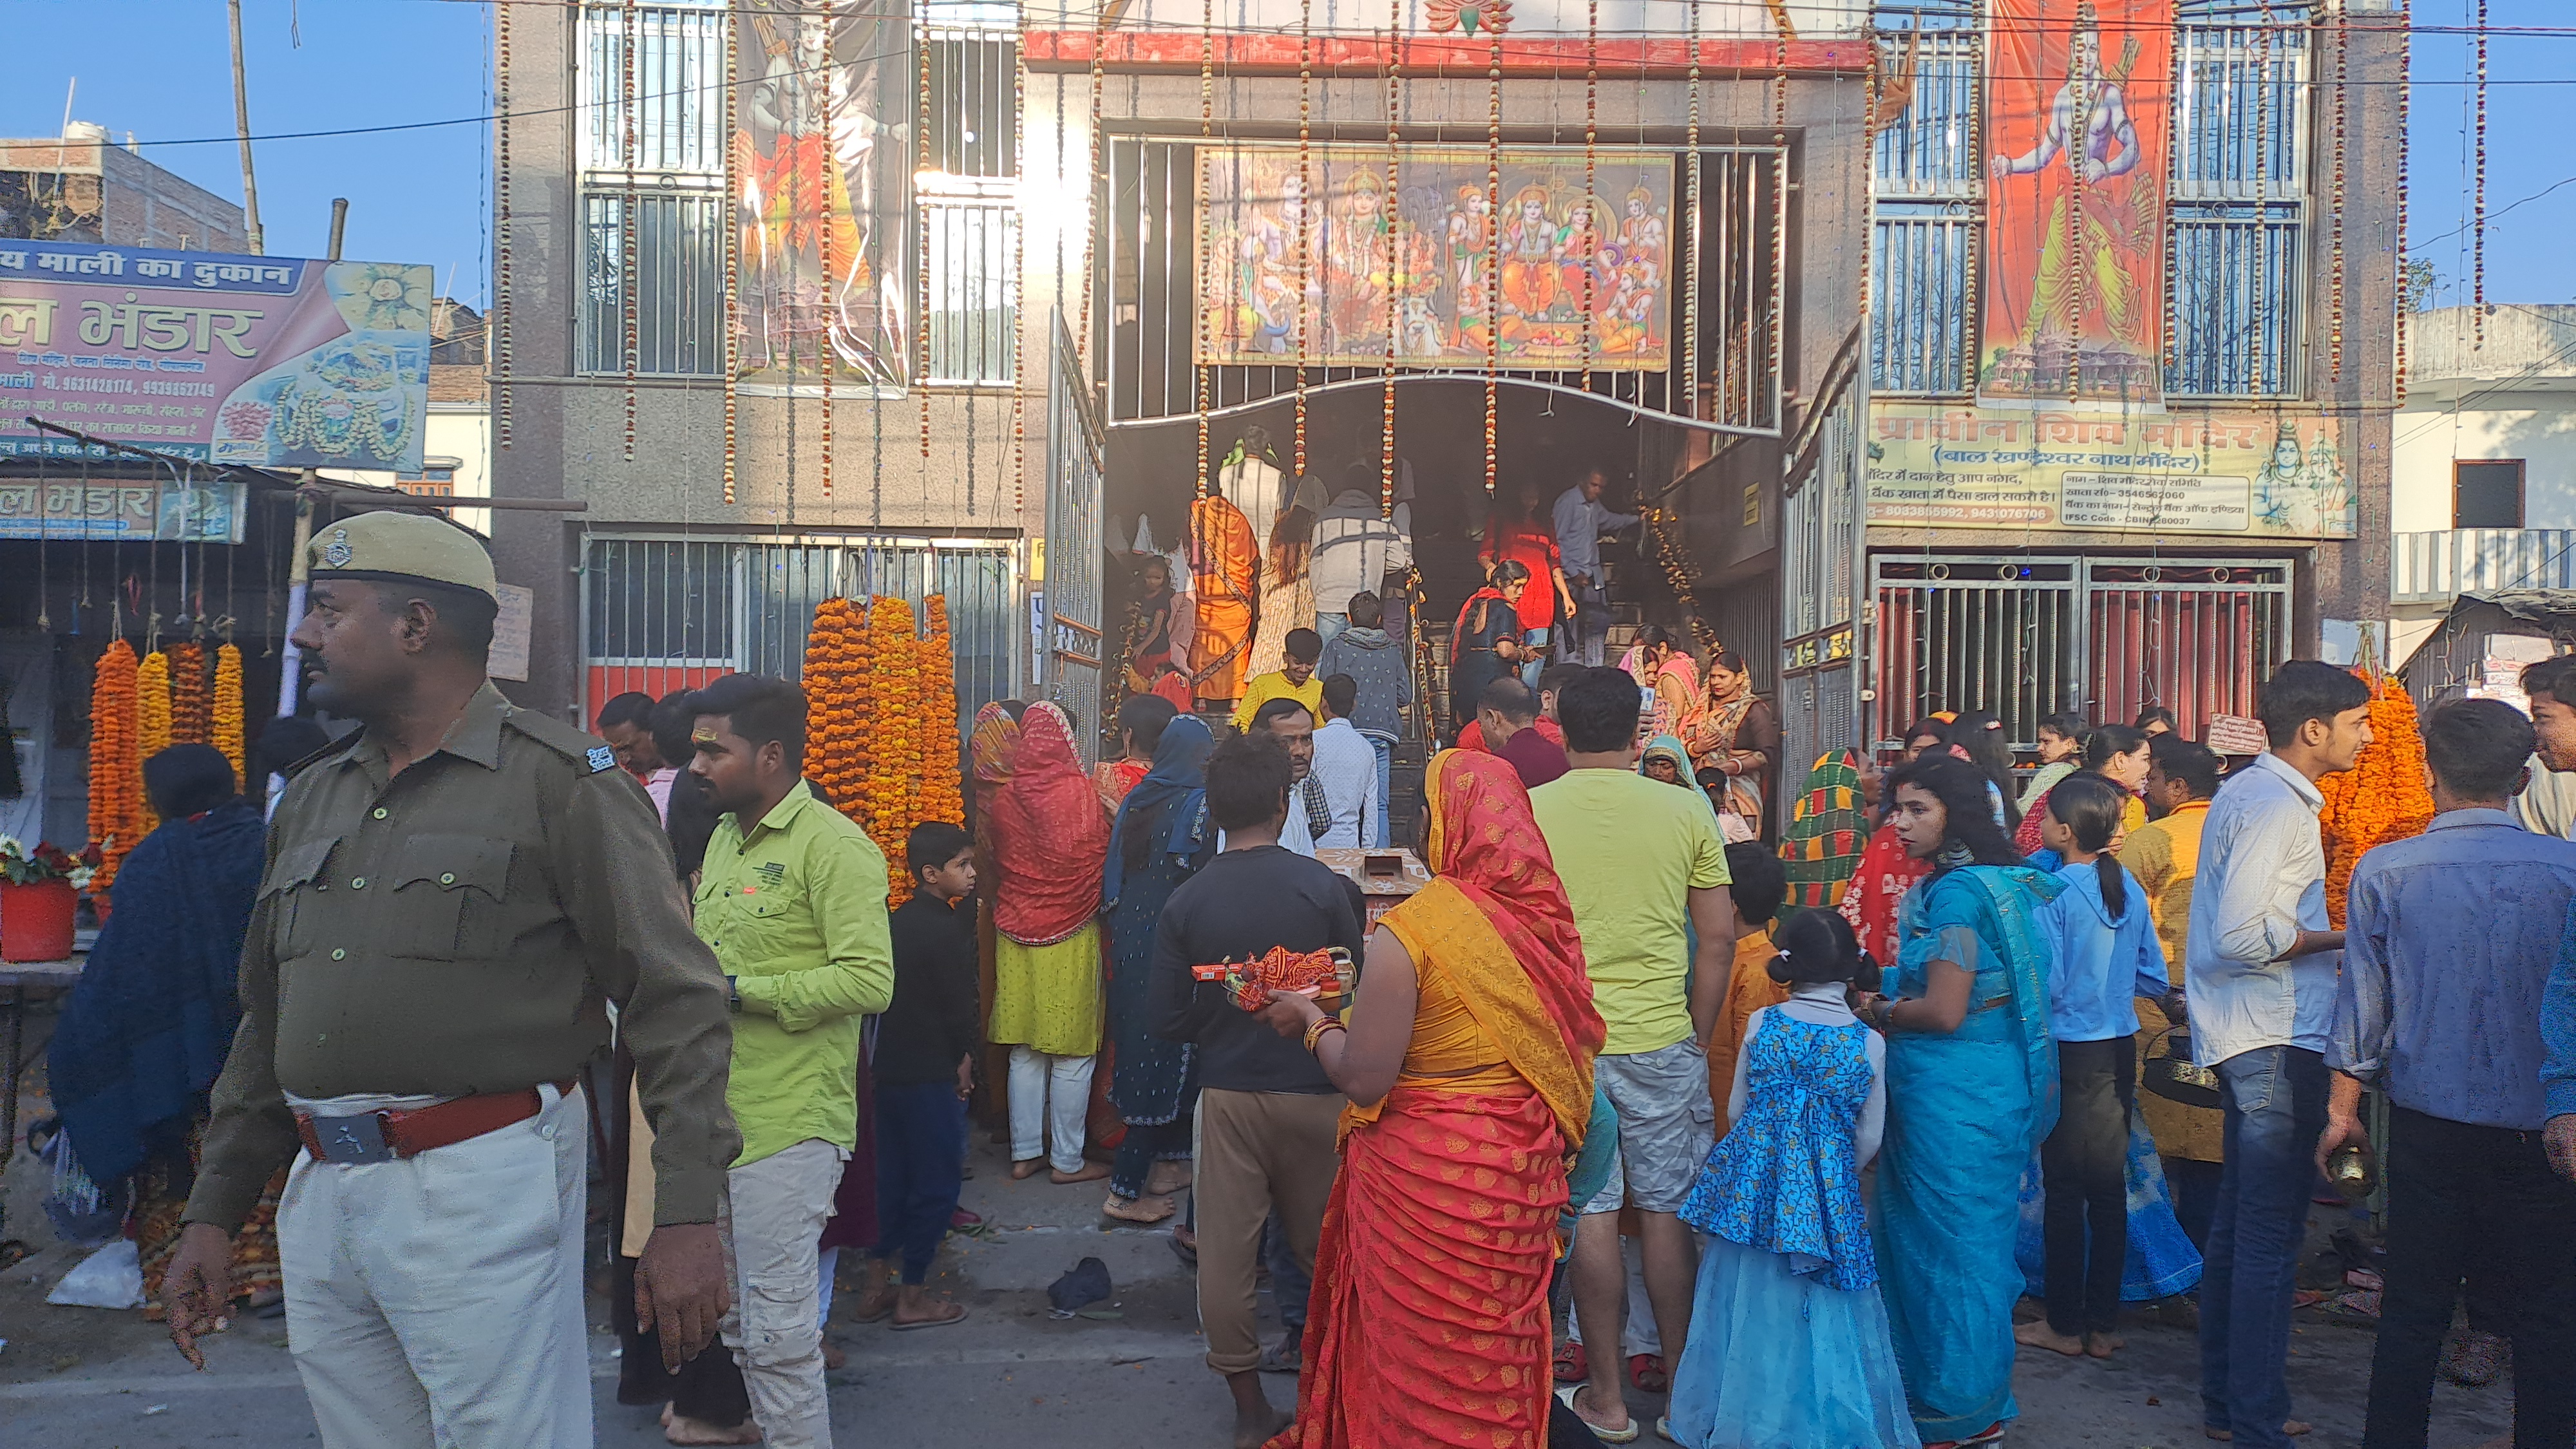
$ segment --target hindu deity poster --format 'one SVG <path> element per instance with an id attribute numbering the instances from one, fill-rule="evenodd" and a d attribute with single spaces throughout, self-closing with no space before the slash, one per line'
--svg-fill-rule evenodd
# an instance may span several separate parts
<path id="1" fill-rule="evenodd" d="M 2172 0 L 1992 0 L 1989 63 L 1989 171 L 1987 292 L 1978 368 L 1978 396 L 1992 402 L 2036 401 L 2078 409 L 2152 409 L 2161 405 L 2165 215 L 2162 201 L 2171 70 Z"/>
<path id="2" fill-rule="evenodd" d="M 907 211 L 912 155 L 914 42 L 911 9 L 892 0 L 738 0 L 735 43 L 739 85 L 734 153 L 740 278 L 733 314 L 740 379 L 748 385 L 819 387 L 826 364 L 838 380 L 899 386 L 908 378 Z"/>
<path id="3" fill-rule="evenodd" d="M 1281 365 L 1303 356 L 1315 366 L 1382 366 L 1393 327 L 1397 365 L 1418 368 L 1482 365 L 1492 344 L 1503 367 L 1518 370 L 1663 370 L 1671 349 L 1674 160 L 1671 153 L 1624 149 L 1597 152 L 1589 192 L 1581 150 L 1531 149 L 1502 151 L 1499 217 L 1489 202 L 1489 153 L 1481 148 L 1406 147 L 1390 195 L 1385 147 L 1316 146 L 1302 159 L 1296 146 L 1254 144 L 1208 151 L 1202 170 L 1207 302 L 1200 362 L 1221 365 Z"/>

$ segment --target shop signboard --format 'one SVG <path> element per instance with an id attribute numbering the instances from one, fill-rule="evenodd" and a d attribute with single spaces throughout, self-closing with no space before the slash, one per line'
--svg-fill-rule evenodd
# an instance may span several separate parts
<path id="1" fill-rule="evenodd" d="M 426 418 L 433 270 L 426 266 L 259 257 L 0 238 L 0 456 L 104 457 L 112 451 L 34 427 L 28 418 L 170 455 L 224 464 L 420 471 Z"/>
<path id="2" fill-rule="evenodd" d="M 229 478 L 83 481 L 79 479 L 13 477 L 0 480 L 0 539 L 89 540 L 240 543 L 243 538 L 244 484 Z"/>
<path id="3" fill-rule="evenodd" d="M 2226 536 L 2252 540 L 2354 537 L 2357 510 L 2354 486 L 2343 457 L 2349 434 L 2340 416 L 2285 411 L 2219 410 L 2123 415 L 1874 401 L 1870 410 L 1867 519 L 1873 525 L 1999 530 L 2078 530 Z"/>

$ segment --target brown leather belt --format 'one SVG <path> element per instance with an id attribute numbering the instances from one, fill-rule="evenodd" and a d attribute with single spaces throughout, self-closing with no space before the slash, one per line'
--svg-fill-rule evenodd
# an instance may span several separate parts
<path id="1" fill-rule="evenodd" d="M 537 1115 L 544 1107 L 541 1091 L 533 1087 L 514 1091 L 463 1097 L 416 1110 L 321 1116 L 299 1110 L 294 1113 L 301 1142 L 316 1161 L 340 1165 L 357 1165 L 398 1160 L 472 1139 Z M 577 1078 L 554 1083 L 560 1094 L 570 1095 Z"/>

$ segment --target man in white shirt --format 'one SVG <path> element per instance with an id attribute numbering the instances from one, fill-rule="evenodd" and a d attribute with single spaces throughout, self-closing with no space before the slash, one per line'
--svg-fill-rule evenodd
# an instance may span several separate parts
<path id="1" fill-rule="evenodd" d="M 1349 625 L 1348 602 L 1355 593 L 1379 591 L 1387 574 L 1405 570 L 1412 562 L 1409 504 L 1395 503 L 1392 518 L 1384 516 L 1376 489 L 1353 485 L 1340 491 L 1318 516 L 1314 527 L 1310 570 L 1314 588 L 1318 634 L 1328 644 Z M 1377 464 L 1372 460 L 1367 466 L 1370 482 L 1375 483 Z"/>
<path id="2" fill-rule="evenodd" d="M 2307 1426 L 2292 1423 L 2285 1369 L 2294 1282 L 2315 1168 L 2311 1154 L 2327 1118 L 2328 1076 L 2324 1058 L 2335 1006 L 2343 933 L 2328 927 L 2317 779 L 2351 769 L 2371 736 L 2368 687 L 2353 674 L 2320 662 L 2295 659 L 2282 665 L 2262 689 L 2257 708 L 2272 747 L 2221 786 L 2205 819 L 2185 952 L 2187 1005 L 2195 1060 L 2218 1074 L 2224 1101 L 2224 1168 L 2206 1247 L 2200 1321 L 2205 1427 L 2251 1449 L 2285 1449 Z"/>
<path id="3" fill-rule="evenodd" d="M 2531 781 L 2515 799 L 2515 812 L 2528 830 L 2561 838 L 2576 839 L 2576 654 L 2563 654 L 2528 665 L 2519 680 L 2528 698 L 2528 708 L 2537 736 L 2537 749 L 2530 763 Z"/>
<path id="4" fill-rule="evenodd" d="M 1312 735 L 1312 764 L 1307 778 L 1322 792 L 1330 824 L 1313 839 L 1316 847 L 1360 848 L 1374 838 L 1371 832 L 1376 820 L 1376 749 L 1354 727 L 1349 716 L 1356 707 L 1357 683 L 1349 674 L 1327 676 L 1322 683 L 1323 722 Z"/>
<path id="5" fill-rule="evenodd" d="M 1304 703 L 1294 698 L 1282 697 L 1268 700 L 1259 707 L 1245 732 L 1265 732 L 1279 741 L 1288 754 L 1292 771 L 1288 813 L 1280 831 L 1278 844 L 1292 853 L 1313 858 L 1319 833 L 1318 818 L 1330 816 L 1320 785 L 1311 785 L 1315 755 L 1316 721 Z M 1227 849 L 1226 833 L 1219 830 L 1218 850 Z"/>
<path id="6" fill-rule="evenodd" d="M 1566 581 L 1575 594 L 1576 609 L 1563 634 L 1559 658 L 1592 666 L 1603 665 L 1603 631 L 1608 615 L 1599 547 L 1602 536 L 1639 522 L 1639 516 L 1614 513 L 1599 501 L 1607 482 L 1604 470 L 1594 465 L 1556 500 L 1551 514 Z"/>

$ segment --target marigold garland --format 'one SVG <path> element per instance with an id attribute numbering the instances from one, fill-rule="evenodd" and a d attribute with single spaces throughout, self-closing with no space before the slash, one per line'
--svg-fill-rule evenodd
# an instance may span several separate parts
<path id="1" fill-rule="evenodd" d="M 920 700 L 920 643 L 910 602 L 894 596 L 878 595 L 870 599 L 869 624 L 872 669 L 867 679 L 877 707 L 874 732 L 867 742 L 867 812 L 861 821 L 888 858 L 890 903 L 898 903 L 911 895 L 902 861 L 922 771 Z"/>
<path id="2" fill-rule="evenodd" d="M 141 802 L 140 828 L 145 835 L 158 826 L 159 820 L 140 784 L 140 765 L 172 745 L 172 705 L 170 657 L 156 649 L 141 660 L 136 675 L 137 764 L 136 793 Z"/>
<path id="3" fill-rule="evenodd" d="M 868 699 L 862 686 L 864 642 L 859 608 L 846 598 L 832 598 L 818 605 L 808 639 L 803 680 L 809 699 L 807 777 L 823 790 L 827 802 L 855 819 L 860 783 L 857 749 Z"/>
<path id="4" fill-rule="evenodd" d="M 818 605 L 808 637 L 803 681 L 809 700 L 807 774 L 834 806 L 863 827 L 887 858 L 890 905 L 909 898 L 913 886 L 903 865 L 904 845 L 913 827 L 928 820 L 964 820 L 952 639 L 944 598 L 935 595 L 924 601 L 929 633 L 919 631 L 910 602 L 881 594 L 864 602 L 835 597 Z"/>
<path id="5" fill-rule="evenodd" d="M 243 663 L 239 647 L 226 642 L 217 649 L 211 711 L 211 742 L 231 763 L 238 787 L 246 788 L 245 711 L 243 696 Z"/>
<path id="6" fill-rule="evenodd" d="M 137 751 L 137 659 L 129 643 L 120 637 L 101 654 L 94 671 L 89 752 L 89 831 L 91 843 L 101 848 L 102 861 L 92 881 L 92 894 L 106 894 L 124 857 L 141 837 L 140 761 Z"/>
<path id="7" fill-rule="evenodd" d="M 954 644 L 944 596 L 933 593 L 925 601 L 930 633 L 921 643 L 920 708 L 923 725 L 921 786 L 914 813 L 916 823 L 939 821 L 963 825 L 965 814 L 962 787 L 963 758 L 958 725 L 959 710 L 954 677 Z"/>
<path id="8" fill-rule="evenodd" d="M 172 684 L 172 743 L 211 743 L 211 702 L 204 646 L 192 640 L 178 645 L 168 653 Z"/>
<path id="9" fill-rule="evenodd" d="M 2362 855 L 2375 846 L 2421 834 L 2435 813 L 2426 776 L 2425 754 L 2415 707 L 2407 690 L 2393 677 L 2362 678 L 2371 684 L 2369 718 L 2374 741 L 2362 750 L 2353 770 L 2325 777 L 2318 783 L 2324 802 L 2318 822 L 2327 856 L 2326 897 L 2331 927 L 2344 929 L 2350 879 Z"/>

